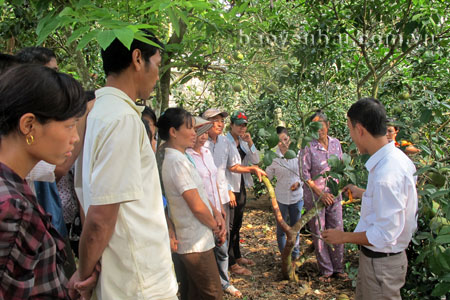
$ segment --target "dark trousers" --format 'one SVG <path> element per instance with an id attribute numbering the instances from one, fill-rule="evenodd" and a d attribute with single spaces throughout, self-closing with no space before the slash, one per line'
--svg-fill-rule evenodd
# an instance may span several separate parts
<path id="1" fill-rule="evenodd" d="M 188 286 L 186 292 L 186 288 L 180 289 L 181 297 L 182 299 L 195 300 L 218 300 L 223 298 L 223 293 L 213 248 L 205 252 L 181 254 L 177 254 L 181 260 L 185 268 L 188 279 Z M 187 291 L 187 297 L 185 296 Z"/>
<path id="2" fill-rule="evenodd" d="M 172 253 L 172 259 L 174 264 L 174 268 L 177 280 L 179 284 L 179 286 L 180 300 L 188 300 L 189 283 L 186 269 L 181 259 L 180 255 L 176 253 Z"/>
<path id="3" fill-rule="evenodd" d="M 241 183 L 241 188 L 239 193 L 234 193 L 235 195 L 237 206 L 232 208 L 230 206 L 230 222 L 229 226 L 230 230 L 229 249 L 229 266 L 236 264 L 236 260 L 242 257 L 241 255 L 239 241 L 240 243 L 240 230 L 242 226 L 243 215 L 246 202 L 246 196 L 245 185 Z"/>
<path id="4" fill-rule="evenodd" d="M 227 203 L 222 205 L 222 206 L 224 210 L 226 215 L 225 220 L 226 227 L 227 231 L 227 239 L 228 245 L 230 238 L 230 206 L 230 202 Z"/>

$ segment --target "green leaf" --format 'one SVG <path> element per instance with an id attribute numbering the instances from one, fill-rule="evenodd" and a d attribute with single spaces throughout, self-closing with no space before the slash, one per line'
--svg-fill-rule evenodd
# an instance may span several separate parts
<path id="1" fill-rule="evenodd" d="M 275 133 L 277 132 L 272 132 L 268 139 L 267 140 L 267 141 L 269 148 L 273 148 L 274 147 L 278 144 L 279 140 L 279 138 L 277 134 Z"/>
<path id="2" fill-rule="evenodd" d="M 356 175 L 354 173 L 350 172 L 344 172 L 344 173 L 349 179 L 351 183 L 356 184 Z"/>
<path id="3" fill-rule="evenodd" d="M 239 14 L 241 14 L 245 11 L 249 4 L 246 0 L 239 8 L 240 9 L 236 12 Z"/>
<path id="4" fill-rule="evenodd" d="M 107 30 L 99 33 L 97 37 L 97 40 L 103 50 L 105 50 L 114 40 L 116 36 L 113 30 Z"/>
<path id="5" fill-rule="evenodd" d="M 331 155 L 328 160 L 328 165 L 329 165 L 331 169 L 336 168 L 338 168 L 341 163 L 341 162 L 338 156 L 334 155 Z"/>
<path id="6" fill-rule="evenodd" d="M 312 137 L 308 136 L 304 136 L 302 140 L 301 147 L 303 150 L 307 145 L 308 147 L 309 143 L 314 139 Z"/>
<path id="7" fill-rule="evenodd" d="M 162 2 L 159 6 L 159 10 L 164 10 L 171 7 L 172 5 L 171 1 L 162 1 Z"/>
<path id="8" fill-rule="evenodd" d="M 428 123 L 431 119 L 432 115 L 432 110 L 428 109 L 424 109 L 422 112 L 420 119 L 421 123 L 426 124 L 424 123 Z"/>
<path id="9" fill-rule="evenodd" d="M 54 19 L 43 27 L 38 36 L 38 39 L 37 44 L 39 45 L 43 43 L 44 41 L 50 34 L 52 32 L 59 26 L 60 18 L 58 17 L 54 17 Z"/>
<path id="10" fill-rule="evenodd" d="M 447 282 L 450 282 L 450 273 L 449 273 L 445 275 L 441 277 L 440 276 L 440 280 Z"/>
<path id="11" fill-rule="evenodd" d="M 127 26 L 135 32 L 139 31 L 141 29 L 153 29 L 157 28 L 157 26 L 153 26 L 148 24 L 131 24 L 133 25 L 129 25 Z"/>
<path id="12" fill-rule="evenodd" d="M 312 130 L 317 131 L 322 128 L 322 122 L 311 122 L 309 125 L 309 126 Z"/>
<path id="13" fill-rule="evenodd" d="M 79 37 L 90 29 L 90 26 L 84 26 L 79 28 L 74 31 L 73 31 L 72 35 L 68 38 L 68 44 L 72 43 L 74 41 L 79 38 Z"/>
<path id="14" fill-rule="evenodd" d="M 444 225 L 439 232 L 439 235 L 450 235 L 450 226 L 448 225 Z"/>
<path id="15" fill-rule="evenodd" d="M 342 157 L 342 161 L 346 166 L 350 164 L 351 162 L 351 156 L 346 153 L 344 153 Z"/>
<path id="16" fill-rule="evenodd" d="M 200 1 L 190 1 L 191 6 L 200 10 L 206 10 L 210 9 L 210 5 L 209 3 L 205 1 L 206 2 Z"/>
<path id="17" fill-rule="evenodd" d="M 297 146 L 297 141 L 295 139 L 291 139 L 291 142 L 289 146 L 289 149 L 295 152 L 296 153 L 298 153 L 298 149 L 299 150 Z"/>
<path id="18" fill-rule="evenodd" d="M 422 263 L 429 253 L 429 251 L 427 251 L 423 250 L 416 259 L 415 262 L 417 264 Z"/>
<path id="19" fill-rule="evenodd" d="M 450 266 L 450 248 L 446 248 L 443 252 L 443 254 L 442 252 L 444 258 L 445 258 L 448 265 Z M 442 247 L 441 245 L 440 247 Z"/>
<path id="20" fill-rule="evenodd" d="M 263 161 L 264 165 L 269 166 L 272 164 L 273 159 L 277 157 L 277 154 L 274 152 L 270 150 L 267 150 L 264 155 Z"/>
<path id="21" fill-rule="evenodd" d="M 431 237 L 431 233 L 427 232 L 422 232 L 414 236 L 415 239 L 421 240 L 426 239 L 430 239 Z"/>
<path id="22" fill-rule="evenodd" d="M 437 250 L 435 249 L 434 253 L 430 255 L 428 260 L 429 262 L 429 266 L 434 273 L 439 275 L 440 274 L 442 273 L 442 269 L 437 257 Z"/>
<path id="23" fill-rule="evenodd" d="M 40 20 L 36 28 L 36 33 L 39 37 L 41 31 L 43 28 L 47 23 L 53 16 L 53 14 L 49 13 L 49 14 L 44 17 L 44 18 Z"/>
<path id="24" fill-rule="evenodd" d="M 89 0 L 81 0 L 77 3 L 76 8 L 78 9 L 84 7 L 82 6 L 90 5 L 91 3 L 91 1 Z"/>
<path id="25" fill-rule="evenodd" d="M 450 267 L 447 261 L 445 255 L 446 257 L 445 249 L 444 251 L 442 246 L 439 246 L 440 250 L 440 252 L 438 256 L 438 261 L 440 262 L 442 269 L 447 272 L 450 271 Z"/>
<path id="26" fill-rule="evenodd" d="M 133 30 L 127 27 L 122 27 L 124 28 L 114 29 L 113 30 L 115 35 L 122 43 L 127 49 L 130 49 L 131 44 L 134 38 L 134 34 Z"/>
<path id="27" fill-rule="evenodd" d="M 424 167 L 416 171 L 417 172 L 413 175 L 417 176 L 422 174 L 428 171 L 433 170 L 431 171 L 436 171 L 436 169 L 430 166 L 426 166 L 428 167 Z"/>
<path id="28" fill-rule="evenodd" d="M 430 199 L 433 199 L 438 198 L 442 196 L 450 194 L 450 190 L 440 190 L 430 195 Z"/>
<path id="29" fill-rule="evenodd" d="M 336 181 L 331 178 L 330 177 L 327 181 L 327 187 L 329 187 L 331 192 L 335 197 L 338 196 L 339 192 L 339 188 L 337 183 L 336 182 Z"/>
<path id="30" fill-rule="evenodd" d="M 262 138 L 264 138 L 268 135 L 266 135 L 266 130 L 265 132 L 264 128 L 260 128 L 258 131 L 258 136 Z"/>
<path id="31" fill-rule="evenodd" d="M 141 31 L 137 31 L 134 35 L 134 38 L 145 43 L 149 44 L 153 46 L 161 49 L 161 46 L 147 38 L 145 34 Z M 178 47 L 178 44 L 172 44 L 171 47 L 172 45 L 174 50 L 177 45 Z M 168 47 L 165 49 L 167 49 Z"/>
<path id="32" fill-rule="evenodd" d="M 181 85 L 186 83 L 190 80 L 191 80 L 193 76 L 189 75 L 190 76 L 187 76 L 181 80 L 179 84 Z"/>
<path id="33" fill-rule="evenodd" d="M 77 15 L 73 9 L 70 7 L 68 6 L 64 8 L 59 14 L 60 17 L 68 15 L 71 16 Z"/>
<path id="34" fill-rule="evenodd" d="M 188 15 L 187 17 L 187 12 L 181 10 L 177 8 L 174 8 L 175 11 L 178 16 L 182 19 L 185 24 L 189 24 Z"/>
<path id="35" fill-rule="evenodd" d="M 284 155 L 284 158 L 288 159 L 292 159 L 297 157 L 296 153 L 292 150 L 288 150 Z"/>
<path id="36" fill-rule="evenodd" d="M 432 294 L 431 295 L 435 297 L 439 297 L 445 295 L 450 289 L 450 283 L 444 282 L 442 283 L 438 283 L 433 290 Z"/>
<path id="37" fill-rule="evenodd" d="M 170 7 L 167 11 L 171 22 L 174 29 L 178 37 L 180 37 L 180 27 L 179 20 L 176 16 L 174 10 L 171 8 Z"/>
<path id="38" fill-rule="evenodd" d="M 446 244 L 450 243 L 450 235 L 439 235 L 435 240 L 436 243 L 439 244 Z"/>
<path id="39" fill-rule="evenodd" d="M 60 18 L 59 26 L 62 27 L 64 27 L 68 25 L 69 24 L 75 23 L 73 22 L 75 21 L 72 17 L 66 16 L 64 16 Z"/>
<path id="40" fill-rule="evenodd" d="M 412 21 L 407 23 L 406 23 L 404 31 L 405 36 L 409 36 L 410 34 L 414 32 L 414 30 L 418 27 L 418 23 L 414 21 Z"/>
<path id="41" fill-rule="evenodd" d="M 96 30 L 92 30 L 83 36 L 79 42 L 77 46 L 77 50 L 81 50 L 82 49 L 91 41 L 95 38 L 98 33 L 98 29 L 94 29 Z"/>

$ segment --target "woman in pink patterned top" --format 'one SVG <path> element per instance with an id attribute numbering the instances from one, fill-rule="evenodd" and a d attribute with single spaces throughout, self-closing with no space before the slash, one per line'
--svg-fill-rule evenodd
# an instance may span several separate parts
<path id="1" fill-rule="evenodd" d="M 307 211 L 315 207 L 314 202 L 320 200 L 327 206 L 314 218 L 307 223 L 312 234 L 318 264 L 321 275 L 318 279 L 324 282 L 329 282 L 332 275 L 334 274 L 339 278 L 346 278 L 347 276 L 343 270 L 343 245 L 334 245 L 334 250 L 325 244 L 322 239 L 319 239 L 322 230 L 330 228 L 335 228 L 343 230 L 341 196 L 335 197 L 331 194 L 329 189 L 326 185 L 326 179 L 322 177 L 313 180 L 316 176 L 329 170 L 328 160 L 333 154 L 342 159 L 342 150 L 339 140 L 328 136 L 329 123 L 325 114 L 319 111 L 312 116 L 311 120 L 315 122 L 322 122 L 322 127 L 319 131 L 319 139 L 311 141 L 309 145 L 300 151 L 299 161 L 302 178 L 307 183 L 304 187 L 304 205 Z"/>

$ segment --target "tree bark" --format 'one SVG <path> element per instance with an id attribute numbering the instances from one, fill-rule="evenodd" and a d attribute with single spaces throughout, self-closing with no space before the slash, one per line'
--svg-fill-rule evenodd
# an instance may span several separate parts
<path id="1" fill-rule="evenodd" d="M 171 71 L 171 67 L 168 67 L 166 71 L 162 75 L 160 79 L 160 84 L 161 102 L 160 104 L 161 112 L 165 111 L 169 104 L 170 91 Z M 179 44 L 182 40 L 187 28 L 187 26 L 180 18 L 179 22 L 180 28 L 180 37 L 174 32 L 169 40 L 168 45 L 173 44 Z M 170 66 L 170 65 L 175 54 L 174 52 L 167 52 L 164 61 L 163 59 L 162 67 L 166 66 Z"/>
<path id="2" fill-rule="evenodd" d="M 291 255 L 295 244 L 296 236 L 303 226 L 325 207 L 322 201 L 318 201 L 316 207 L 310 210 L 302 216 L 294 226 L 290 227 L 283 219 L 278 205 L 273 187 L 270 181 L 267 177 L 263 176 L 262 179 L 268 190 L 271 201 L 273 212 L 277 222 L 280 226 L 286 235 L 286 245 L 281 254 L 282 260 L 282 272 L 283 278 L 292 281 L 298 282 L 298 278 L 295 272 L 295 267 L 302 264 L 312 252 L 311 247 L 306 250 L 295 265 L 292 262 L 292 257 Z"/>

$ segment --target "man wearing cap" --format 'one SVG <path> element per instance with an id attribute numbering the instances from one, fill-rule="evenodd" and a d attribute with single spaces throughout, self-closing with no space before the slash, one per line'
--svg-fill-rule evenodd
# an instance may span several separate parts
<path id="1" fill-rule="evenodd" d="M 231 145 L 225 136 L 221 135 L 224 128 L 224 120 L 228 115 L 229 113 L 212 108 L 204 112 L 202 116 L 205 119 L 213 123 L 208 132 L 209 137 L 204 146 L 209 149 L 213 156 L 215 164 L 218 169 L 217 177 L 219 188 L 219 193 L 225 213 L 225 218 L 227 226 L 228 228 L 229 221 L 229 212 L 230 206 L 236 206 L 235 201 L 233 196 L 230 200 L 230 194 L 234 196 L 231 191 L 231 187 L 229 188 L 225 173 L 226 169 L 235 165 L 239 162 L 232 156 Z M 227 227 L 227 233 L 229 231 Z"/>
<path id="2" fill-rule="evenodd" d="M 209 138 L 205 145 L 210 150 L 213 155 L 216 166 L 218 170 L 217 178 L 219 187 L 219 192 L 225 213 L 228 235 L 228 241 L 230 241 L 230 231 L 229 224 L 231 223 L 230 216 L 231 216 L 230 209 L 234 209 L 236 206 L 236 201 L 231 184 L 229 184 L 226 174 L 228 171 L 242 173 L 254 173 L 260 176 L 265 174 L 264 171 L 255 166 L 247 166 L 241 165 L 241 160 L 237 154 L 235 144 L 225 137 L 222 134 L 224 127 L 224 120 L 228 115 L 228 113 L 214 108 L 211 108 L 204 112 L 202 116 L 213 123 L 213 127 L 208 131 Z M 232 265 L 230 262 L 230 266 L 234 265 L 231 272 L 241 275 L 250 275 L 252 271 L 240 266 L 234 260 Z"/>
<path id="3" fill-rule="evenodd" d="M 349 128 L 351 137 L 361 153 L 369 154 L 370 158 L 365 165 L 369 172 L 366 191 L 351 184 L 345 187 L 343 191 L 350 191 L 356 198 L 362 198 L 361 217 L 354 232 L 345 232 L 335 229 L 329 229 L 322 232 L 322 236 L 327 243 L 334 244 L 353 243 L 361 246 L 356 292 L 356 299 L 372 300 L 379 299 L 401 299 L 400 288 L 404 285 L 407 268 L 407 257 L 405 251 L 417 227 L 417 217 L 418 203 L 416 185 L 415 166 L 407 156 L 392 143 L 388 143 L 386 135 L 386 118 L 384 106 L 377 100 L 372 98 L 365 98 L 358 101 L 352 105 L 347 114 L 347 124 Z"/>
<path id="4" fill-rule="evenodd" d="M 240 163 L 228 169 L 226 173 L 227 179 L 230 185 L 236 199 L 236 206 L 230 209 L 230 240 L 229 244 L 230 268 L 232 272 L 236 272 L 242 269 L 241 265 L 251 266 L 255 264 L 252 260 L 242 257 L 239 244 L 240 238 L 240 231 L 242 224 L 243 215 L 246 202 L 246 188 L 253 187 L 253 180 L 250 173 L 256 174 L 261 182 L 261 175 L 268 176 L 265 172 L 256 165 L 260 162 L 259 153 L 254 144 L 250 135 L 247 131 L 248 118 L 244 111 L 235 111 L 231 116 L 230 132 L 227 134 L 227 138 L 232 145 L 234 159 Z"/>

